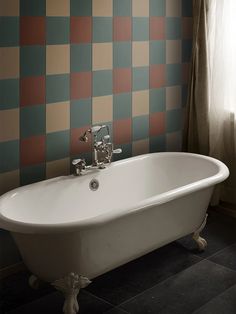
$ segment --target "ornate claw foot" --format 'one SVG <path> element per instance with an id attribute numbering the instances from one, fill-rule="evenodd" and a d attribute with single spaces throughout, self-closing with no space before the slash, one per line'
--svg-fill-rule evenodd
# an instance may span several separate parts
<path id="1" fill-rule="evenodd" d="M 207 220 L 208 214 L 206 214 L 205 218 L 202 224 L 199 228 L 199 229 L 194 232 L 193 236 L 193 240 L 197 243 L 199 251 L 204 251 L 206 249 L 207 245 L 207 241 L 203 238 L 200 235 L 201 232 L 204 228 L 206 224 Z"/>
<path id="2" fill-rule="evenodd" d="M 72 273 L 70 273 L 70 274 L 61 279 L 59 279 L 52 283 L 53 286 L 58 290 L 62 292 L 65 298 L 65 300 L 63 308 L 63 312 L 66 314 L 75 314 L 79 312 L 79 307 L 77 299 L 77 297 L 81 288 L 84 288 L 90 284 L 91 282 L 89 279 L 83 276 Z"/>
<path id="3" fill-rule="evenodd" d="M 29 286 L 33 289 L 37 290 L 40 286 L 41 282 L 36 276 L 32 274 L 29 278 L 28 280 Z"/>

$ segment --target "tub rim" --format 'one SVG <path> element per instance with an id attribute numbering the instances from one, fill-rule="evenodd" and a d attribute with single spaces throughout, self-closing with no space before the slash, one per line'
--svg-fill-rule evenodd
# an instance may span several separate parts
<path id="1" fill-rule="evenodd" d="M 225 180 L 229 175 L 229 169 L 224 163 L 215 158 L 203 155 L 183 152 L 162 152 L 158 153 L 151 153 L 137 156 L 113 162 L 109 167 L 115 166 L 124 163 L 130 162 L 137 159 L 147 158 L 155 155 L 178 156 L 191 156 L 207 160 L 215 164 L 218 168 L 218 172 L 214 175 L 180 187 L 171 190 L 148 198 L 140 202 L 121 210 L 113 210 L 91 218 L 88 218 L 71 222 L 50 224 L 34 223 L 23 222 L 8 218 L 3 214 L 1 208 L 2 208 L 4 199 L 17 190 L 26 186 L 16 188 L 0 196 L 0 228 L 13 232 L 29 234 L 41 234 L 69 232 L 72 232 L 104 224 L 109 222 L 132 214 L 138 211 L 143 211 L 154 206 L 157 206 L 169 202 L 173 200 L 213 186 Z M 46 181 L 52 181 L 61 177 L 57 177 L 50 179 L 31 184 L 42 184 Z"/>

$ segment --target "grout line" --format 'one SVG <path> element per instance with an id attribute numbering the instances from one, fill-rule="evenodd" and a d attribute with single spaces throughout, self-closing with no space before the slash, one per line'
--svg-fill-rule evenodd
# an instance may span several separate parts
<path id="1" fill-rule="evenodd" d="M 118 306 L 116 305 L 115 305 L 104 299 L 94 294 L 89 291 L 85 290 L 83 290 L 84 293 L 89 295 L 101 301 L 102 301 L 107 304 L 113 307 L 113 308 Z"/>

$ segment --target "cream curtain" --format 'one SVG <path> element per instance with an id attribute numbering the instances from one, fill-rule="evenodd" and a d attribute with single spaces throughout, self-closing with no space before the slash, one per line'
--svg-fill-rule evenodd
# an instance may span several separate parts
<path id="1" fill-rule="evenodd" d="M 217 203 L 220 199 L 224 201 L 236 204 L 236 124 L 235 120 L 236 108 L 236 4 L 236 0 L 194 0 L 193 13 L 194 11 L 194 26 L 193 51 L 191 81 L 189 92 L 187 108 L 189 108 L 187 119 L 187 133 L 186 140 L 187 150 L 212 156 L 221 160 L 226 163 L 230 170 L 230 177 L 220 188 L 214 197 L 213 203 Z"/>

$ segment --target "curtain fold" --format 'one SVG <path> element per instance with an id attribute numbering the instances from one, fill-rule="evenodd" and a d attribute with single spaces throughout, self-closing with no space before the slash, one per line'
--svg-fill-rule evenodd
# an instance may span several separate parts
<path id="1" fill-rule="evenodd" d="M 194 24 L 193 33 L 193 43 L 190 80 L 188 94 L 184 144 L 185 144 L 184 150 L 211 156 L 221 160 L 229 167 L 230 173 L 229 179 L 219 186 L 213 198 L 213 204 L 217 204 L 219 200 L 236 204 L 236 93 L 236 41 L 231 33 L 236 31 L 236 0 L 193 0 L 193 20 Z"/>

